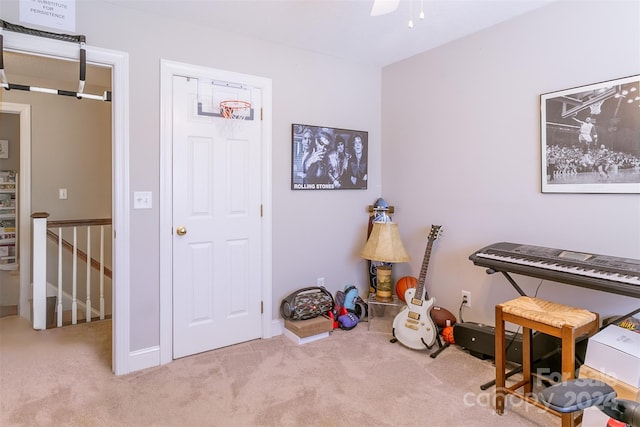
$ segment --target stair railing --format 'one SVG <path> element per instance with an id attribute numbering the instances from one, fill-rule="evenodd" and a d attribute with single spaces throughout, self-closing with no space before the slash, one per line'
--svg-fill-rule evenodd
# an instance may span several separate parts
<path id="1" fill-rule="evenodd" d="M 91 322 L 95 310 L 101 319 L 105 319 L 105 277 L 111 279 L 112 272 L 105 264 L 104 258 L 105 236 L 105 226 L 109 226 L 113 223 L 110 218 L 104 219 L 68 220 L 48 221 L 48 213 L 41 212 L 32 214 L 33 231 L 33 328 L 39 330 L 47 328 L 46 314 L 47 280 L 47 239 L 57 242 L 57 313 L 56 326 L 61 328 L 63 321 L 63 249 L 72 254 L 71 261 L 71 275 L 72 281 L 70 294 L 65 292 L 71 300 L 71 324 L 78 324 L 78 307 L 84 308 L 86 321 Z M 86 263 L 86 299 L 84 303 L 78 300 L 78 261 Z M 92 308 L 91 289 L 92 285 L 91 272 L 92 268 L 99 271 L 99 311 Z M 99 260 L 93 259 L 91 253 L 92 243 L 91 230 L 95 226 L 99 226 Z M 86 229 L 87 238 L 86 247 L 86 252 L 78 248 L 78 229 Z M 63 238 L 63 230 L 67 228 L 71 228 L 72 236 L 72 243 Z"/>

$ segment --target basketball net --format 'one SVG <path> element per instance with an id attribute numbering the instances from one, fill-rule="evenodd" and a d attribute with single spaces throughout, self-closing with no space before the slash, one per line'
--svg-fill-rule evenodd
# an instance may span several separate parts
<path id="1" fill-rule="evenodd" d="M 226 100 L 220 102 L 220 114 L 224 122 L 222 130 L 227 137 L 233 137 L 239 131 L 243 129 L 247 124 L 245 120 L 251 115 L 251 103 L 246 101 L 236 100 Z"/>
<path id="2" fill-rule="evenodd" d="M 605 100 L 601 100 L 589 106 L 591 114 L 596 115 L 601 113 L 601 107 L 604 101 Z"/>

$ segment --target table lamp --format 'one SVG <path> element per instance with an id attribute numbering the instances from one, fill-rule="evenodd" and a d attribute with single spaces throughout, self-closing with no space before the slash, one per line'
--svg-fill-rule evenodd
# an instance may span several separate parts
<path id="1" fill-rule="evenodd" d="M 392 222 L 374 222 L 371 233 L 364 248 L 361 253 L 362 258 L 373 261 L 387 263 L 393 263 L 408 262 L 410 259 L 404 247 L 400 237 L 397 224 Z M 392 292 L 393 287 L 391 273 L 392 269 L 391 265 L 382 265 L 377 267 L 376 272 L 377 279 L 376 296 L 376 300 L 382 302 L 389 302 L 393 301 Z"/>

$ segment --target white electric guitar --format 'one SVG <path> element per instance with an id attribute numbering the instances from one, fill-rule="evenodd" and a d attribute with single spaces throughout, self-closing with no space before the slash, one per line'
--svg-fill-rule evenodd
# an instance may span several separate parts
<path id="1" fill-rule="evenodd" d="M 441 226 L 437 225 L 432 225 L 421 269 L 417 287 L 407 289 L 404 296 L 408 306 L 396 315 L 393 324 L 393 333 L 395 338 L 402 344 L 412 349 L 419 350 L 426 348 L 430 349 L 436 341 L 438 330 L 431 317 L 430 312 L 435 303 L 435 298 L 429 299 L 428 295 L 425 291 L 425 281 L 433 243 L 439 236 L 441 232 Z"/>

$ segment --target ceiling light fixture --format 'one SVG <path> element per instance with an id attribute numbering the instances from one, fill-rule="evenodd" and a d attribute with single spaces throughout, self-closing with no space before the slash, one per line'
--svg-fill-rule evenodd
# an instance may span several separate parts
<path id="1" fill-rule="evenodd" d="M 408 28 L 412 29 L 413 27 L 413 18 L 412 20 L 413 14 L 413 0 L 410 0 L 409 3 L 409 15 Z"/>
<path id="2" fill-rule="evenodd" d="M 378 16 L 387 14 L 396 11 L 400 3 L 400 0 L 374 0 L 374 2 L 370 14 L 372 16 Z M 408 28 L 412 29 L 414 25 L 413 20 L 413 0 L 409 0 L 409 15 Z M 419 19 L 424 20 L 425 16 L 424 9 L 424 0 L 420 0 L 421 4 Z"/>
<path id="3" fill-rule="evenodd" d="M 409 13 L 409 17 L 408 28 L 412 29 L 414 27 L 413 20 L 413 0 L 409 0 L 409 9 L 410 9 Z M 419 19 L 424 20 L 425 15 L 424 12 L 424 0 L 420 0 L 421 2 L 421 8 L 419 16 Z"/>

